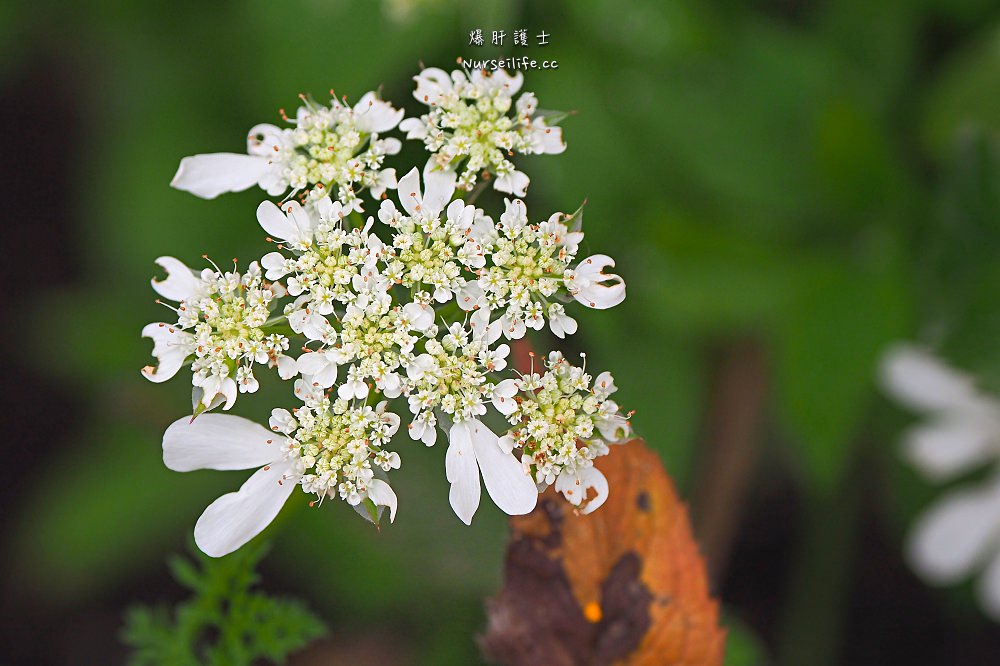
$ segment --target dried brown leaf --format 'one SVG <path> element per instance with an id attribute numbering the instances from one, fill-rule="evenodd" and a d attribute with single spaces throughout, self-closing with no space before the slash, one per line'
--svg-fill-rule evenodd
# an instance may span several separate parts
<path id="1" fill-rule="evenodd" d="M 725 635 L 718 622 L 718 606 L 709 593 L 705 566 L 691 532 L 688 516 L 658 458 L 641 440 L 633 440 L 597 461 L 597 467 L 607 476 L 611 490 L 608 501 L 592 514 L 582 515 L 551 488 L 539 498 L 539 505 L 531 514 L 512 518 L 504 585 L 497 596 L 487 603 L 488 629 L 479 641 L 486 657 L 508 666 L 647 665 L 708 666 L 722 664 Z"/>

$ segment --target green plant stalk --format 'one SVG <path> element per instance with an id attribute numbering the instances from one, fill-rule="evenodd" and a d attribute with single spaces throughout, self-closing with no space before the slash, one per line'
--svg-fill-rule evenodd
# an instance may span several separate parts
<path id="1" fill-rule="evenodd" d="M 861 500 L 861 490 L 857 475 L 848 472 L 842 476 L 833 493 L 807 498 L 804 527 L 791 572 L 778 641 L 776 666 L 834 666 L 841 663 L 841 639 L 851 572 L 857 545 Z M 852 462 L 857 456 L 857 447 L 851 453 Z"/>

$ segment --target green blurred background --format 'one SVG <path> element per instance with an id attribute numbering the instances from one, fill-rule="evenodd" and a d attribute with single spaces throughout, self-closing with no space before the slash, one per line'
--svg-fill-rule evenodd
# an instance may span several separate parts
<path id="1" fill-rule="evenodd" d="M 908 572 L 899 552 L 912 517 L 937 494 L 898 459 L 899 432 L 911 419 L 876 391 L 878 356 L 897 338 L 928 341 L 996 389 L 1000 381 L 1000 7 L 995 0 L 566 0 L 562 2 L 458 2 L 447 0 L 120 3 L 39 1 L 0 4 L 0 82 L 4 136 L 3 192 L 7 207 L 3 344 L 6 413 L 1 664 L 123 664 L 128 653 L 118 640 L 123 610 L 134 602 L 176 601 L 186 594 L 168 575 L 165 558 L 188 547 L 190 530 L 204 505 L 241 483 L 242 473 L 172 473 L 161 465 L 159 442 L 164 427 L 189 407 L 189 388 L 181 378 L 157 387 L 139 378 L 151 351 L 138 330 L 162 316 L 148 285 L 157 255 L 250 259 L 266 251 L 254 219 L 258 190 L 206 202 L 167 187 L 181 156 L 241 149 L 246 129 L 295 107 L 298 92 L 359 95 L 382 84 L 384 97 L 416 113 L 411 79 L 421 64 L 445 67 L 492 52 L 467 46 L 470 29 L 547 31 L 550 43 L 523 52 L 560 61 L 559 70 L 528 72 L 526 83 L 546 108 L 576 111 L 565 122 L 566 154 L 523 160 L 533 184 L 526 203 L 539 219 L 587 200 L 585 251 L 611 253 L 628 284 L 629 298 L 613 312 L 580 312 L 580 333 L 563 348 L 588 351 L 588 365 L 613 371 L 636 428 L 661 455 L 691 509 L 731 629 L 730 664 L 984 664 L 1000 655 L 1000 629 L 981 617 L 968 589 L 931 590 Z M 378 534 L 337 501 L 310 511 L 297 495 L 270 533 L 274 546 L 263 565 L 264 587 L 303 597 L 331 625 L 332 636 L 299 663 L 472 664 L 479 660 L 473 636 L 483 628 L 482 600 L 499 587 L 505 537 L 503 517 L 486 505 L 467 529 L 448 510 L 441 449 L 408 456 L 393 485 L 404 499 L 396 524 Z M 284 397 L 273 384 L 239 400 L 238 413 L 258 417 Z"/>

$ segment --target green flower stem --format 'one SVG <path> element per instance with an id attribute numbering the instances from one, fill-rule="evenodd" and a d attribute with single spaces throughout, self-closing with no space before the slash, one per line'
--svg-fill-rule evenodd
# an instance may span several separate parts
<path id="1" fill-rule="evenodd" d="M 490 181 L 485 179 L 480 179 L 480 180 L 473 189 L 470 195 L 465 199 L 466 205 L 474 205 L 476 201 L 489 184 Z"/>
<path id="2" fill-rule="evenodd" d="M 453 299 L 435 311 L 436 316 L 439 321 L 443 321 L 448 325 L 458 322 L 463 322 L 467 313 L 461 309 L 455 299 Z"/>
<path id="3" fill-rule="evenodd" d="M 273 318 L 267 321 L 261 328 L 266 334 L 279 334 L 284 335 L 290 339 L 298 335 L 291 328 L 284 316 L 279 318 Z"/>

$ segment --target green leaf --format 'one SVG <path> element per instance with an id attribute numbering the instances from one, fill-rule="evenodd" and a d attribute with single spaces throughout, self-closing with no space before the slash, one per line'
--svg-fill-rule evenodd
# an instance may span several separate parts
<path id="1" fill-rule="evenodd" d="M 177 641 L 175 630 L 169 609 L 163 608 L 133 607 L 127 611 L 122 640 L 134 648 L 130 660 L 131 666 L 158 666 L 162 664 L 170 664 L 178 666 L 196 666 L 198 662 L 185 644 Z"/>
<path id="2" fill-rule="evenodd" d="M 551 110 L 537 109 L 534 116 L 541 117 L 545 120 L 547 125 L 552 126 L 558 125 L 561 121 L 574 114 L 572 111 Z"/>
<path id="3" fill-rule="evenodd" d="M 205 412 L 208 408 L 200 398 L 195 404 L 193 408 L 192 420 Z"/>
<path id="4" fill-rule="evenodd" d="M 379 526 L 380 513 L 379 509 L 371 499 L 366 497 L 363 501 L 364 507 L 371 522 L 377 527 Z"/>
<path id="5" fill-rule="evenodd" d="M 576 210 L 564 222 L 564 223 L 572 221 L 572 224 L 568 227 L 570 232 L 580 232 L 582 229 L 584 208 L 587 206 L 587 200 L 584 200 Z"/>
<path id="6" fill-rule="evenodd" d="M 282 663 L 286 657 L 326 632 L 325 625 L 297 600 L 274 598 L 252 589 L 258 578 L 254 569 L 268 549 L 257 541 L 224 558 L 214 559 L 198 554 L 200 568 L 185 558 L 174 558 L 171 568 L 178 580 L 193 590 L 195 595 L 172 610 L 137 606 L 127 611 L 123 640 L 134 649 L 130 662 L 134 666 L 169 664 L 208 664 L 218 666 L 248 666 L 262 659 L 272 663 Z"/>

